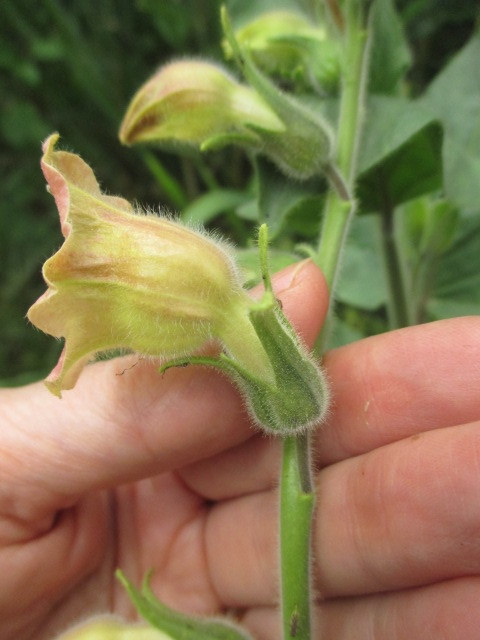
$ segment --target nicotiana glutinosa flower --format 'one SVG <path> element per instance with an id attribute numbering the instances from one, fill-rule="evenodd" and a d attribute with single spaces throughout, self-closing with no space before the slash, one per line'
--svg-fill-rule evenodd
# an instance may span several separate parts
<path id="1" fill-rule="evenodd" d="M 44 263 L 43 274 L 49 290 L 29 309 L 28 317 L 33 324 L 51 335 L 66 338 L 65 347 L 59 362 L 46 381 L 49 389 L 58 395 L 65 389 L 73 387 L 85 363 L 97 352 L 118 348 L 129 349 L 150 356 L 172 357 L 193 352 L 211 338 L 219 338 L 235 354 L 240 348 L 246 366 L 258 368 L 268 377 L 270 366 L 248 319 L 249 298 L 243 289 L 238 270 L 227 246 L 163 217 L 138 213 L 123 199 L 103 194 L 90 167 L 77 155 L 54 149 L 59 135 L 55 134 L 46 139 L 41 165 L 50 189 L 56 201 L 65 242 L 57 253 Z"/>
<path id="2" fill-rule="evenodd" d="M 49 288 L 29 310 L 28 317 L 33 324 L 51 335 L 65 338 L 65 345 L 58 363 L 45 382 L 55 395 L 74 386 L 85 364 L 98 352 L 121 348 L 164 361 L 163 370 L 175 365 L 202 364 L 217 366 L 233 378 L 243 393 L 253 421 L 268 432 L 294 433 L 318 422 L 325 413 L 328 395 L 322 372 L 298 340 L 268 288 L 261 302 L 253 302 L 245 290 L 230 248 L 223 243 L 164 217 L 134 211 L 130 204 L 121 198 L 103 194 L 90 167 L 78 155 L 54 149 L 59 135 L 55 133 L 44 142 L 42 168 L 58 209 L 65 242 L 56 254 L 46 261 L 42 272 Z M 215 340 L 224 351 L 218 358 L 204 358 L 192 355 L 210 340 Z M 264 256 L 264 278 L 268 281 Z M 263 252 L 266 257 L 266 233 Z"/>

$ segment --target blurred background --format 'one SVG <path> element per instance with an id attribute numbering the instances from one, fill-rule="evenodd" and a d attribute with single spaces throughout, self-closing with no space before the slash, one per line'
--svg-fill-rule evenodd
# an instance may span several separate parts
<path id="1" fill-rule="evenodd" d="M 162 63 L 174 57 L 199 56 L 220 61 L 219 0 L 41 0 L 2 0 L 0 12 L 0 254 L 2 273 L 0 284 L 0 385 L 18 385 L 41 377 L 52 368 L 62 345 L 29 325 L 25 318 L 26 310 L 44 290 L 40 266 L 61 244 L 57 213 L 39 167 L 41 141 L 52 131 L 60 131 L 63 147 L 73 150 L 92 166 L 105 191 L 154 208 L 165 207 L 174 213 L 213 185 L 241 188 L 250 180 L 250 167 L 242 153 L 235 150 L 200 157 L 194 154 L 178 156 L 150 148 L 123 148 L 117 140 L 117 131 L 128 102 L 141 83 Z M 414 57 L 407 91 L 417 96 L 454 53 L 468 41 L 474 29 L 479 4 L 471 0 L 398 0 L 397 4 Z M 238 243 L 245 243 L 245 227 L 240 228 L 234 216 L 225 216 L 214 223 Z M 249 2 L 245 0 L 229 3 L 239 11 Z"/>

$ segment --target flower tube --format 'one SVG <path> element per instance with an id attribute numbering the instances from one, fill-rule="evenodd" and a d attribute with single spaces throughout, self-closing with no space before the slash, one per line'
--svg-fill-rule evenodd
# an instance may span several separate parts
<path id="1" fill-rule="evenodd" d="M 45 382 L 55 395 L 73 387 L 84 365 L 98 352 L 119 348 L 166 359 L 191 353 L 215 337 L 247 367 L 269 377 L 270 365 L 247 316 L 251 300 L 243 289 L 239 273 L 227 245 L 163 217 L 136 213 L 128 202 L 120 198 L 103 194 L 90 167 L 76 154 L 54 150 L 59 135 L 53 134 L 43 145 L 42 169 L 56 202 L 65 241 L 60 250 L 45 263 L 43 273 L 48 289 L 29 310 L 28 317 L 33 324 L 52 336 L 65 338 L 65 346 L 58 363 Z"/>

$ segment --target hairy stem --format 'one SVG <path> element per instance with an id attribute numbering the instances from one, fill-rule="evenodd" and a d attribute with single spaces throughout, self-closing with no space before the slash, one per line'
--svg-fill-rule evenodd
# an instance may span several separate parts
<path id="1" fill-rule="evenodd" d="M 336 183 L 331 181 L 332 188 L 328 193 L 323 216 L 323 223 L 318 246 L 317 263 L 324 273 L 332 296 L 338 270 L 342 249 L 350 221 L 355 209 L 353 197 L 355 183 L 357 154 L 363 113 L 367 60 L 367 33 L 360 3 L 356 0 L 350 0 L 346 6 L 346 24 L 344 35 L 343 81 L 337 137 L 337 155 L 336 164 L 338 171 L 343 177 L 344 188 L 338 189 Z"/>
<path id="2" fill-rule="evenodd" d="M 281 489 L 281 534 L 280 538 L 283 624 L 283 639 L 307 640 L 311 639 L 310 606 L 310 548 L 311 526 L 314 503 L 314 495 L 310 473 L 308 436 L 284 438 Z"/>
<path id="3" fill-rule="evenodd" d="M 345 7 L 343 86 L 337 138 L 337 154 L 334 173 L 329 174 L 331 189 L 327 197 L 317 255 L 317 263 L 323 271 L 332 294 L 334 288 L 342 248 L 355 206 L 351 195 L 354 191 L 357 151 L 361 124 L 367 61 L 367 35 L 363 3 L 358 0 L 347 0 Z M 310 577 L 311 533 L 315 496 L 311 475 L 311 445 L 308 436 L 285 438 L 283 446 L 283 460 L 281 484 L 281 533 L 280 538 L 282 574 L 282 615 L 284 640 L 310 640 L 312 636 L 310 613 L 311 591 Z M 317 341 L 318 354 L 323 350 L 326 331 L 322 331 Z"/>

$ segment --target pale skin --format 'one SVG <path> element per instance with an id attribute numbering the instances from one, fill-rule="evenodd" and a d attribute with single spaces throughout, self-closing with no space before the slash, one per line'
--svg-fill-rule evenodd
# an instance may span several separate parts
<path id="1" fill-rule="evenodd" d="M 59 400 L 48 393 L 41 383 L 0 393 L 0 637 L 4 640 L 49 640 L 68 625 L 97 612 L 111 611 L 128 616 L 133 612 L 113 573 L 117 566 L 137 585 L 148 568 L 154 568 L 153 589 L 166 603 L 188 612 L 236 614 L 258 640 L 279 639 L 276 519 L 279 443 L 252 430 L 234 388 L 223 377 L 199 367 L 171 370 L 159 377 L 154 364 L 132 357 L 87 366 L 75 388 Z M 334 399 L 329 418 L 318 434 L 316 450 L 318 513 L 314 535 L 317 638 L 332 640 L 478 640 L 480 616 L 480 317 L 448 320 L 376 336 L 329 353 L 325 359 Z M 288 316 L 305 340 L 311 344 L 325 316 L 328 296 L 323 278 L 311 262 L 277 275 L 274 286 Z"/>

